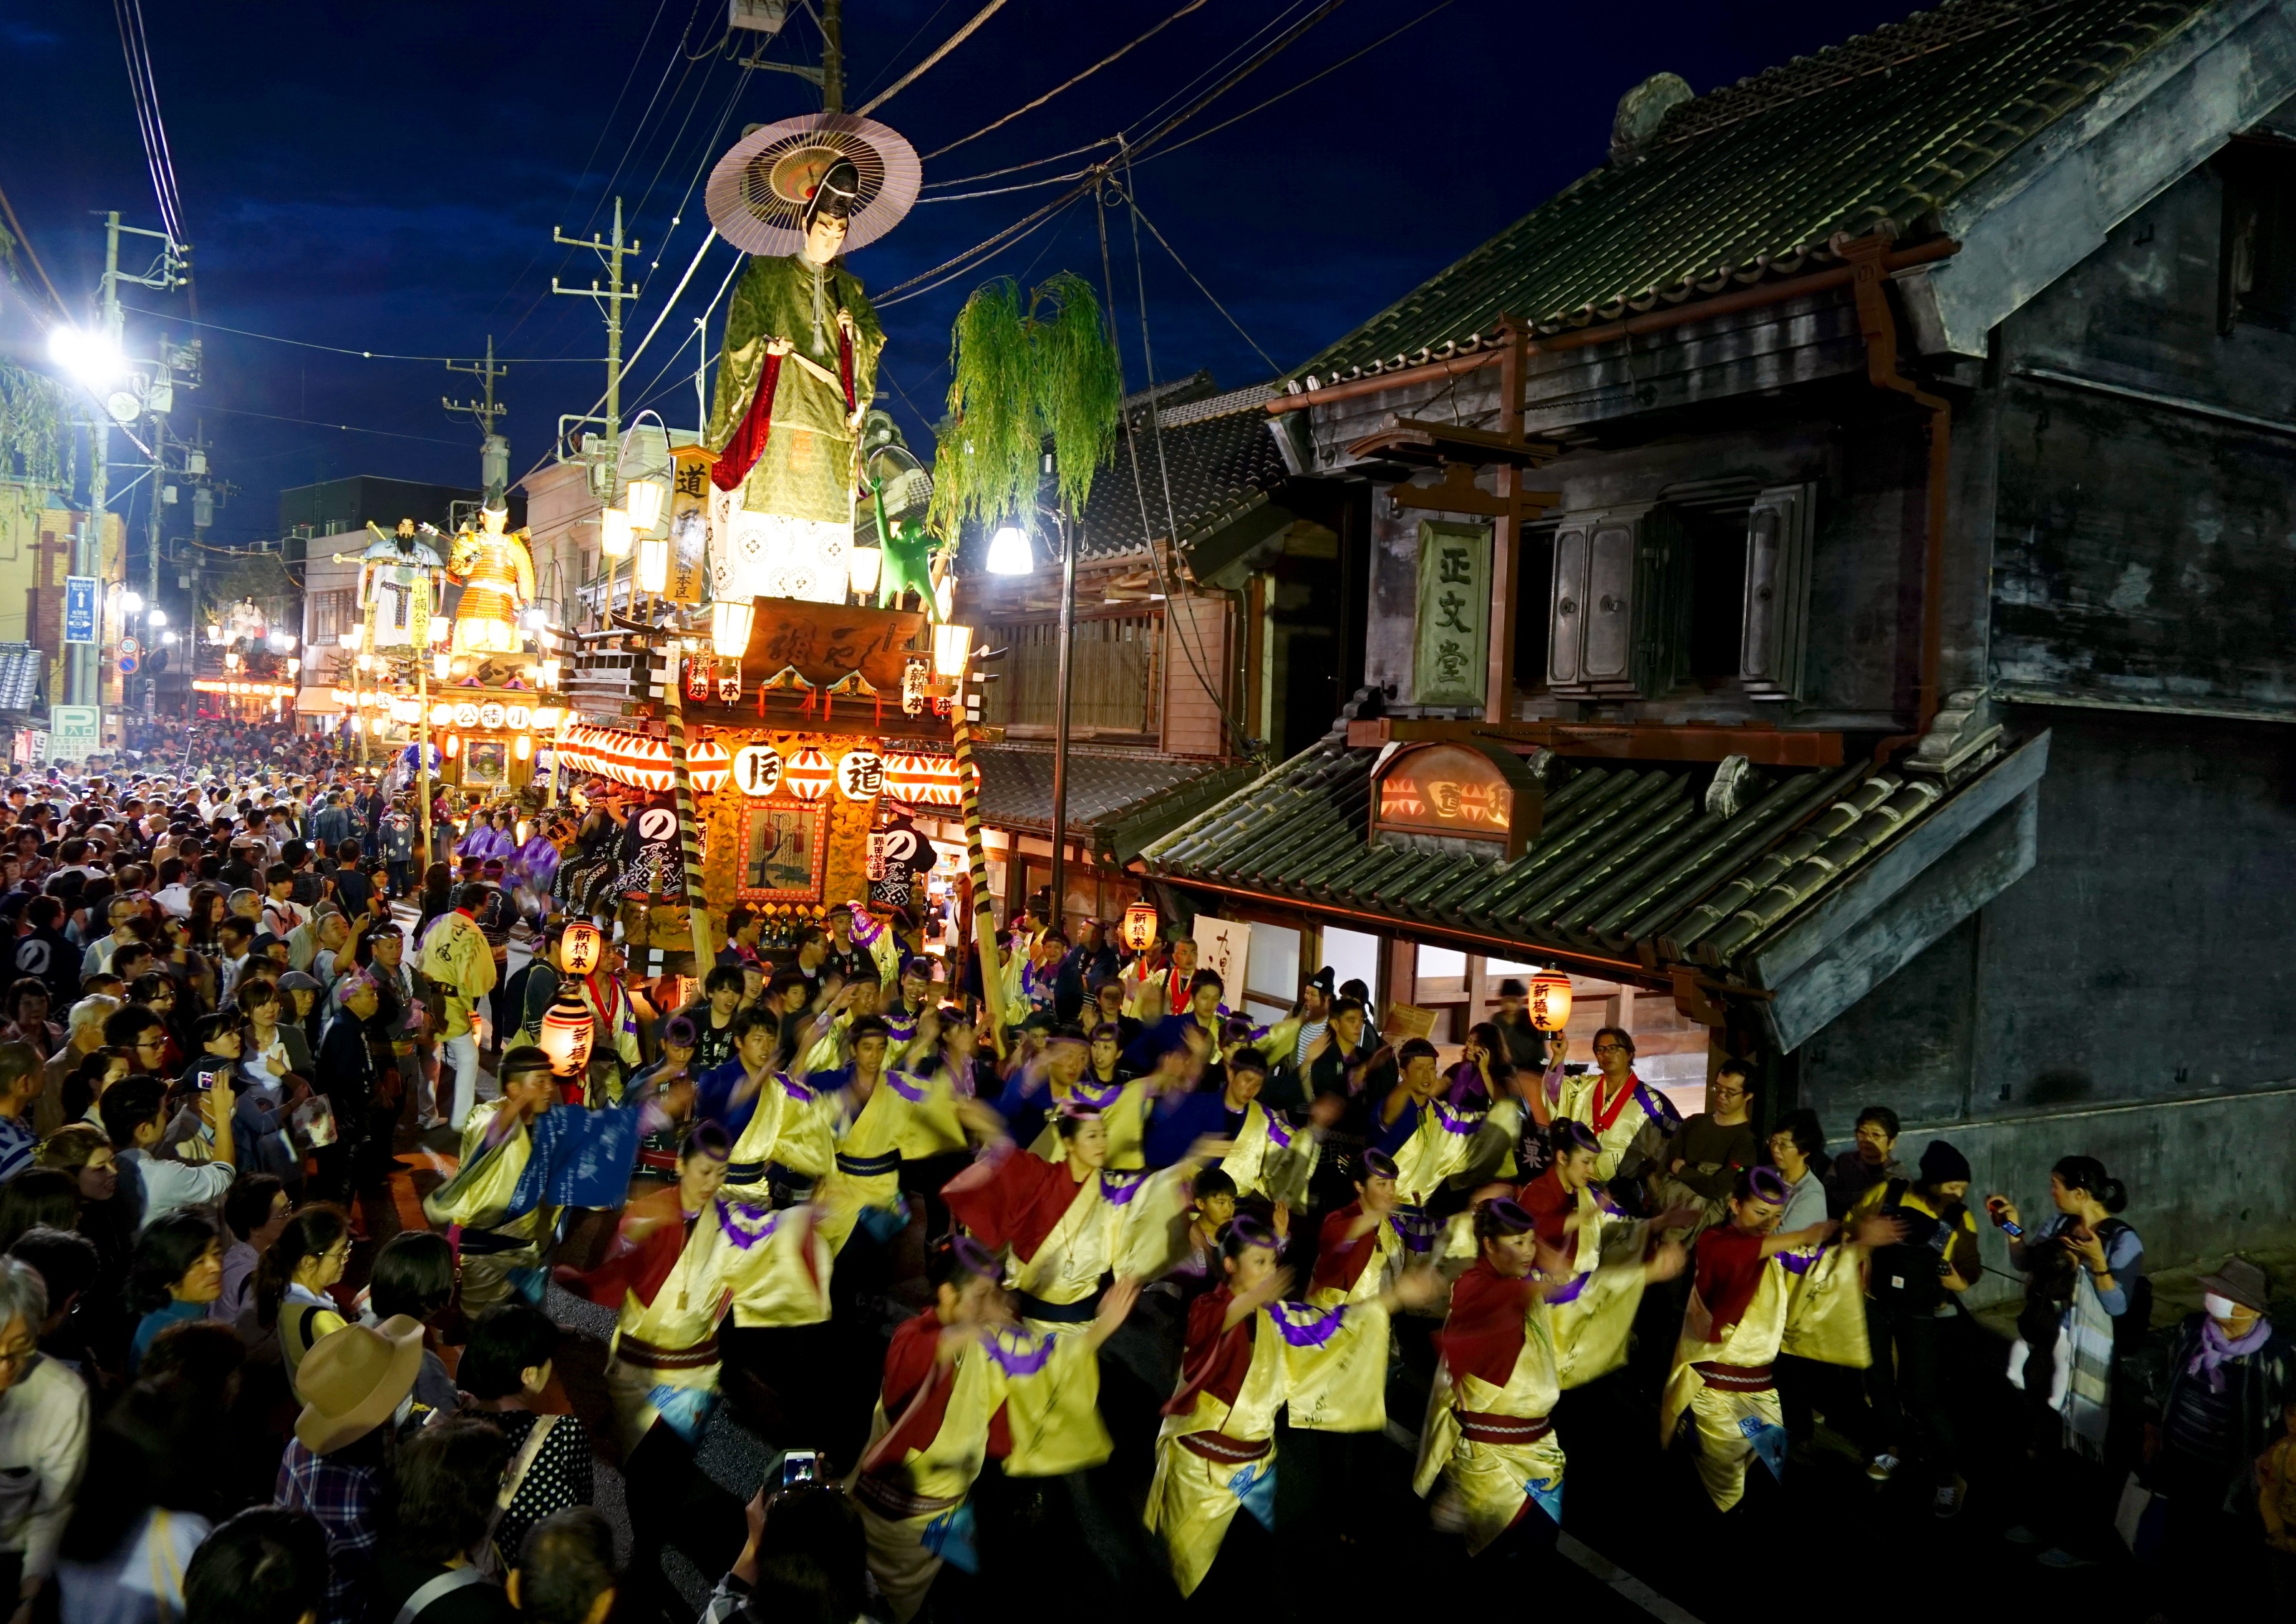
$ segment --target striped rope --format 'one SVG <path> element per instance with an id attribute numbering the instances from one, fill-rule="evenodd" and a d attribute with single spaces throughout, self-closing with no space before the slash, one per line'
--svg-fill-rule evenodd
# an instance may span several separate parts
<path id="1" fill-rule="evenodd" d="M 662 694 L 685 881 L 685 890 L 695 960 L 694 976 L 706 979 L 713 966 L 697 822 L 689 773 L 687 742 L 683 714 L 678 650 L 674 639 L 664 652 L 661 668 Z"/>
<path id="2" fill-rule="evenodd" d="M 953 709 L 954 750 L 960 785 L 960 802 L 965 833 L 974 916 L 974 934 L 980 951 L 984 996 L 995 1025 L 1001 1026 L 1004 1021 L 995 920 L 990 906 L 979 804 L 979 773 L 972 753 L 967 718 L 967 673 L 959 679 Z"/>

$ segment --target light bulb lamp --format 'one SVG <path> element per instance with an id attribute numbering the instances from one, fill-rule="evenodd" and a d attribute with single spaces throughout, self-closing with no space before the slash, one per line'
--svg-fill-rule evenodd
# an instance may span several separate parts
<path id="1" fill-rule="evenodd" d="M 1034 565 L 1033 552 L 1027 534 L 1016 525 L 1007 524 L 998 528 L 991 537 L 986 562 L 987 571 L 990 574 L 1011 577 L 1027 576 L 1032 573 Z"/>
<path id="2" fill-rule="evenodd" d="M 657 598 L 666 590 L 671 545 L 667 536 L 659 537 L 646 536 L 638 541 L 636 547 L 636 562 L 634 578 L 636 589 Z"/>
<path id="3" fill-rule="evenodd" d="M 850 589 L 855 595 L 865 602 L 872 595 L 877 592 L 882 577 L 883 551 L 876 547 L 856 546 L 849 553 L 849 575 Z"/>

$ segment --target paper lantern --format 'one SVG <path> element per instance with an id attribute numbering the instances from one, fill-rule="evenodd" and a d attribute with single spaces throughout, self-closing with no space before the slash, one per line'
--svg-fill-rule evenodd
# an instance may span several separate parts
<path id="1" fill-rule="evenodd" d="M 798 799 L 809 801 L 821 800 L 827 794 L 836 776 L 831 763 L 819 747 L 807 746 L 798 751 L 788 762 L 783 779 L 784 787 Z"/>
<path id="2" fill-rule="evenodd" d="M 476 714 L 480 726 L 490 730 L 499 730 L 505 725 L 506 714 L 504 707 L 497 702 L 489 701 L 482 703 L 477 708 Z"/>
<path id="3" fill-rule="evenodd" d="M 840 792 L 849 800 L 871 800 L 883 791 L 885 780 L 885 762 L 881 754 L 873 749 L 862 747 L 848 750 L 837 763 L 837 781 Z"/>
<path id="4" fill-rule="evenodd" d="M 451 733 L 447 735 L 444 743 L 444 752 L 447 758 L 453 759 L 457 755 L 460 742 L 459 735 Z"/>
<path id="5" fill-rule="evenodd" d="M 934 628 L 934 663 L 936 673 L 942 677 L 955 677 L 963 675 L 971 650 L 972 627 L 960 624 L 940 624 Z"/>
<path id="6" fill-rule="evenodd" d="M 1122 923 L 1122 939 L 1126 947 L 1136 953 L 1145 953 L 1156 943 L 1160 920 L 1155 906 L 1144 900 L 1138 900 L 1128 906 Z"/>
<path id="7" fill-rule="evenodd" d="M 878 591 L 883 559 L 882 548 L 857 546 L 849 554 L 849 586 L 856 595 L 865 595 Z"/>
<path id="8" fill-rule="evenodd" d="M 533 753 L 533 742 L 530 735 L 524 734 L 516 734 L 512 742 L 512 752 L 515 759 L 524 761 L 529 759 Z"/>
<path id="9" fill-rule="evenodd" d="M 481 722 L 481 715 L 479 707 L 474 703 L 466 701 L 455 703 L 453 708 L 452 719 L 455 726 L 460 728 L 467 729 L 478 726 Z"/>
<path id="10" fill-rule="evenodd" d="M 638 542 L 636 576 L 638 590 L 658 596 L 667 588 L 671 543 L 666 536 L 645 537 Z"/>
<path id="11" fill-rule="evenodd" d="M 525 730 L 532 725 L 532 715 L 527 707 L 513 703 L 504 708 L 502 725 L 512 730 Z"/>
<path id="12" fill-rule="evenodd" d="M 1572 989 L 1570 977 L 1560 971 L 1548 969 L 1533 976 L 1529 990 L 1528 1009 L 1536 1029 L 1551 1032 L 1562 1030 L 1569 1019 L 1572 1003 Z"/>
<path id="13" fill-rule="evenodd" d="M 617 560 L 627 556 L 631 547 L 632 528 L 629 513 L 624 510 L 607 507 L 601 514 L 601 550 L 606 557 Z"/>
<path id="14" fill-rule="evenodd" d="M 934 805 L 955 807 L 962 804 L 961 781 L 954 758 L 914 753 L 902 753 L 888 758 L 885 773 L 885 792 L 897 801 L 914 806 Z"/>
<path id="15" fill-rule="evenodd" d="M 724 787 L 730 769 L 731 759 L 726 747 L 716 738 L 690 742 L 688 751 L 688 770 L 691 787 L 698 792 L 713 793 Z"/>
<path id="16" fill-rule="evenodd" d="M 540 1023 L 538 1045 L 550 1058 L 552 1073 L 565 1079 L 581 1076 L 586 1070 L 594 1041 L 594 1023 L 589 1011 L 569 985 L 562 983 L 559 993 Z"/>
<path id="17" fill-rule="evenodd" d="M 719 676 L 717 680 L 717 693 L 719 702 L 729 706 L 740 701 L 742 691 L 742 682 L 737 668 L 732 673 Z"/>
<path id="18" fill-rule="evenodd" d="M 721 657 L 738 660 L 745 654 L 750 639 L 754 612 L 754 602 L 747 600 L 721 599 L 712 603 L 712 644 L 714 652 Z"/>
<path id="19" fill-rule="evenodd" d="M 594 923 L 586 920 L 575 920 L 568 924 L 562 937 L 558 953 L 559 968 L 565 973 L 573 976 L 585 976 L 594 972 L 603 959 L 604 936 Z"/>
<path id="20" fill-rule="evenodd" d="M 743 747 L 731 758 L 731 777 L 745 796 L 761 799 L 772 796 L 780 787 L 785 765 L 777 751 L 767 744 L 753 743 Z"/>

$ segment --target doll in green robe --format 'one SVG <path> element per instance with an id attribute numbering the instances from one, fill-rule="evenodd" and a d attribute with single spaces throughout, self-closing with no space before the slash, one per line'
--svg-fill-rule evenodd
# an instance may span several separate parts
<path id="1" fill-rule="evenodd" d="M 801 219 L 804 242 L 795 255 L 753 259 L 738 285 L 728 311 L 714 406 L 705 443 L 716 458 L 711 478 L 718 495 L 714 592 L 719 597 L 778 596 L 842 603 L 846 593 L 859 467 L 858 430 L 871 403 L 884 333 L 859 282 L 837 261 L 859 192 L 859 175 L 849 160 L 830 164 L 807 200 Z"/>

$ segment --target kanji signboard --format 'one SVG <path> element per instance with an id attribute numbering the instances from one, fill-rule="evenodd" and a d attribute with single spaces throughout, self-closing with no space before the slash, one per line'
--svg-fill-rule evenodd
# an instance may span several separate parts
<path id="1" fill-rule="evenodd" d="M 1483 706 L 1486 699 L 1491 532 L 1488 527 L 1427 521 L 1420 525 L 1413 701 L 1421 705 Z"/>

